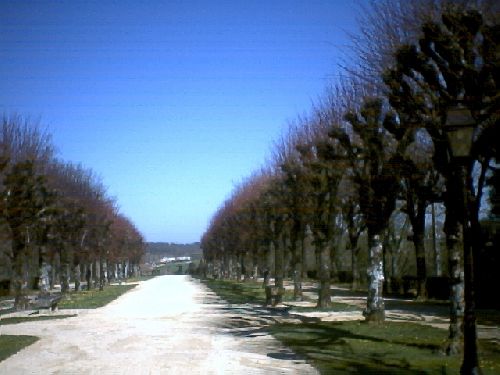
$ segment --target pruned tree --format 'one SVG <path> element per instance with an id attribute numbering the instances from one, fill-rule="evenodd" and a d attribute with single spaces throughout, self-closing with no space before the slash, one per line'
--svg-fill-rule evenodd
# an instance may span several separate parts
<path id="1" fill-rule="evenodd" d="M 53 203 L 48 194 L 44 178 L 36 175 L 33 161 L 17 162 L 4 178 L 3 207 L 3 214 L 11 233 L 13 274 L 11 284 L 16 297 L 15 305 L 18 307 L 24 283 L 23 269 L 29 244 L 45 246 L 48 239 L 46 235 L 47 223 L 50 218 L 49 205 Z M 47 288 L 45 276 L 46 267 L 42 269 L 41 277 L 43 288 Z M 42 266 L 46 260 L 46 254 L 41 250 Z"/>
<path id="2" fill-rule="evenodd" d="M 367 98 L 358 113 L 354 111 L 346 114 L 346 118 L 353 132 L 349 134 L 347 128 L 335 127 L 329 133 L 330 137 L 337 140 L 345 150 L 347 158 L 350 164 L 353 181 L 356 185 L 360 202 L 360 210 L 363 215 L 368 234 L 369 259 L 368 276 L 369 282 L 367 304 L 364 314 L 367 320 L 376 322 L 385 320 L 385 311 L 382 293 L 383 289 L 383 253 L 382 238 L 390 217 L 394 210 L 399 187 L 398 177 L 400 173 L 401 159 L 401 150 L 412 140 L 412 132 L 401 133 L 396 130 L 393 115 L 384 113 L 382 100 L 378 98 Z"/>
<path id="3" fill-rule="evenodd" d="M 498 18 L 490 17 L 488 22 L 479 11 L 452 5 L 443 15 L 441 22 L 436 21 L 425 23 L 422 27 L 422 35 L 418 43 L 401 46 L 396 53 L 396 65 L 385 73 L 384 79 L 389 90 L 389 101 L 396 110 L 403 125 L 417 123 L 427 131 L 433 142 L 435 168 L 444 176 L 446 189 L 445 199 L 446 213 L 445 233 L 449 256 L 449 270 L 452 281 L 450 327 L 448 353 L 457 353 L 461 346 L 461 318 L 464 313 L 461 262 L 461 252 L 463 248 L 463 233 L 479 233 L 478 215 L 485 178 L 492 157 L 498 149 L 498 117 L 499 58 L 498 49 L 499 32 Z M 471 111 L 477 124 L 475 142 L 470 160 L 464 173 L 454 165 L 450 157 L 450 148 L 444 129 L 449 109 L 459 104 Z M 463 202 L 463 177 L 467 180 L 470 208 L 456 203 Z M 465 209 L 470 212 L 471 229 L 463 221 Z M 480 169 L 476 183 L 472 182 L 472 170 L 476 165 Z M 474 324 L 470 319 L 465 319 L 470 327 Z M 465 246 L 481 246 L 477 242 Z"/>

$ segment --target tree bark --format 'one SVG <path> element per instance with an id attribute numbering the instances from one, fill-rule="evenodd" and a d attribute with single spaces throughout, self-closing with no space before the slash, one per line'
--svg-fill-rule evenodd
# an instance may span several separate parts
<path id="1" fill-rule="evenodd" d="M 70 269 L 68 249 L 63 249 L 61 250 L 60 261 L 60 276 L 61 292 L 66 294 L 69 290 Z"/>
<path id="2" fill-rule="evenodd" d="M 90 291 L 93 287 L 93 275 L 95 271 L 94 272 L 93 262 L 91 262 L 87 264 L 86 274 L 87 290 Z"/>
<path id="3" fill-rule="evenodd" d="M 447 355 L 454 355 L 463 352 L 463 331 L 464 301 L 464 297 L 463 268 L 461 263 L 462 241 L 463 237 L 462 232 L 462 226 L 457 222 L 454 235 L 448 232 L 446 242 L 448 250 L 448 255 L 450 283 L 450 318 L 448 344 L 446 350 Z"/>
<path id="4" fill-rule="evenodd" d="M 243 258 L 243 262 L 242 269 L 243 269 L 244 281 L 248 281 L 251 280 L 252 276 L 253 268 L 253 258 L 250 252 L 246 251 Z"/>
<path id="5" fill-rule="evenodd" d="M 49 285 L 50 285 L 49 289 L 54 289 L 56 281 L 59 275 L 58 271 L 58 267 L 56 266 L 61 263 L 56 259 L 56 255 L 53 255 L 50 263 L 49 280 Z"/>
<path id="6" fill-rule="evenodd" d="M 81 273 L 80 264 L 75 264 L 77 265 L 74 265 L 73 273 L 74 275 L 75 291 L 80 291 L 81 285 Z"/>
<path id="7" fill-rule="evenodd" d="M 425 245 L 425 219 L 426 203 L 425 198 L 417 197 L 417 206 L 416 211 L 412 206 L 409 213 L 413 231 L 413 238 L 412 238 L 416 254 L 417 276 L 418 287 L 417 288 L 417 295 L 419 299 L 427 299 L 426 280 L 426 268 Z M 412 201 L 409 202 L 413 205 Z"/>
<path id="8" fill-rule="evenodd" d="M 292 231 L 290 240 L 292 249 L 291 248 L 293 269 L 292 271 L 294 290 L 294 301 L 302 301 L 303 297 L 302 292 L 302 275 L 303 263 L 302 254 L 303 250 L 301 245 L 303 244 L 303 240 L 300 239 L 301 235 L 299 234 L 300 228 L 296 228 Z"/>
<path id="9" fill-rule="evenodd" d="M 437 245 L 436 224 L 436 220 L 435 203 L 432 203 L 431 205 L 432 229 L 431 233 L 432 239 L 432 246 L 434 258 L 434 266 L 435 276 L 439 276 L 438 277 L 442 275 L 441 258 L 441 254 L 440 250 Z"/>
<path id="10" fill-rule="evenodd" d="M 363 313 L 367 322 L 383 322 L 385 319 L 385 309 L 383 295 L 383 264 L 382 260 L 383 252 L 383 248 L 379 233 L 371 233 L 369 228 L 368 238 L 369 244 L 369 264 L 367 272 L 369 283 L 367 301 L 367 306 Z"/>
<path id="11" fill-rule="evenodd" d="M 40 246 L 39 251 L 39 262 L 38 279 L 38 283 L 37 288 L 39 289 L 40 293 L 45 294 L 49 292 L 50 287 L 50 283 L 49 274 L 51 270 L 51 267 L 48 261 L 47 256 L 47 250 L 45 246 Z"/>
<path id="12" fill-rule="evenodd" d="M 11 280 L 11 289 L 15 297 L 14 306 L 16 310 L 20 309 L 24 307 L 21 300 L 22 299 L 23 279 L 23 273 L 25 257 L 24 250 L 24 244 L 13 241 L 14 258 L 12 264 L 13 266 Z"/>
<path id="13" fill-rule="evenodd" d="M 324 308 L 331 306 L 331 292 L 330 288 L 331 284 L 331 258 L 330 249 L 327 240 L 316 246 L 319 261 L 318 268 L 319 286 L 317 307 Z"/>
<path id="14" fill-rule="evenodd" d="M 303 238 L 302 239 L 301 249 L 302 253 L 301 255 L 302 259 L 302 279 L 307 279 L 307 273 L 308 269 L 307 264 L 307 248 L 306 243 L 308 234 L 307 233 L 307 227 Z"/>
<path id="15" fill-rule="evenodd" d="M 355 290 L 359 288 L 360 284 L 360 279 L 359 268 L 358 257 L 359 249 L 356 244 L 356 246 L 355 247 L 351 249 L 351 259 L 352 265 L 351 263 L 352 271 L 352 279 L 351 290 Z"/>
<path id="16" fill-rule="evenodd" d="M 278 290 L 275 302 L 276 305 L 282 303 L 283 299 L 284 283 L 283 285 L 284 279 L 284 246 L 280 243 L 279 239 L 276 239 L 274 247 L 275 253 L 275 286 Z"/>
<path id="17" fill-rule="evenodd" d="M 424 237 L 424 233 L 414 233 L 414 245 L 416 253 L 417 277 L 418 287 L 417 292 L 417 298 L 423 300 L 427 299 L 426 278 L 426 263 L 425 254 Z"/>
<path id="18" fill-rule="evenodd" d="M 106 261 L 105 259 L 101 257 L 99 260 L 99 290 L 103 290 L 106 283 L 107 278 L 106 277 Z"/>

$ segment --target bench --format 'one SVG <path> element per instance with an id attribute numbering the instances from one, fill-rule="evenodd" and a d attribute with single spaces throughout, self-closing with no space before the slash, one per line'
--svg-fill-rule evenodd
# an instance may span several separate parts
<path id="1" fill-rule="evenodd" d="M 56 309 L 58 304 L 62 297 L 62 295 L 60 294 L 40 294 L 36 296 L 35 297 L 35 298 L 31 300 L 29 304 L 32 309 L 49 309 L 50 307 L 51 311 L 57 310 Z"/>

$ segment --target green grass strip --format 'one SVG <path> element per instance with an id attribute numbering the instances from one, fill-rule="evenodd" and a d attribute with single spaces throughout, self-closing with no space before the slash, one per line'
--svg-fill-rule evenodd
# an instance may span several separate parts
<path id="1" fill-rule="evenodd" d="M 446 341 L 447 331 L 414 323 L 388 322 L 381 324 L 371 324 L 358 322 L 332 322 L 289 324 L 276 324 L 270 327 L 271 333 L 285 345 L 304 357 L 324 374 L 375 373 L 389 374 L 458 374 L 461 363 L 461 356 L 448 357 L 441 353 Z M 483 374 L 500 374 L 500 347 L 496 343 L 480 340 L 480 360 Z"/>
<path id="2" fill-rule="evenodd" d="M 220 297 L 231 304 L 244 304 L 246 303 L 265 304 L 265 291 L 262 287 L 262 283 L 252 281 L 246 282 L 241 282 L 226 280 L 203 280 L 209 288 L 213 291 Z"/>
<path id="3" fill-rule="evenodd" d="M 358 320 L 348 322 L 312 322 L 275 324 L 269 327 L 270 332 L 286 346 L 306 359 L 324 374 L 351 374 L 355 373 L 382 374 L 459 374 L 462 356 L 448 357 L 443 354 L 448 334 L 446 330 L 409 322 L 387 322 L 380 324 L 369 324 Z M 263 304 L 266 298 L 261 283 L 220 280 L 203 280 L 215 293 L 231 304 L 241 304 L 248 303 Z M 493 341 L 479 340 L 479 352 L 480 364 L 484 375 L 500 374 L 500 343 Z M 331 307 L 323 309 L 315 307 L 292 307 L 290 313 L 298 312 L 331 311 L 358 311 L 359 307 L 342 303 L 334 302 Z M 293 291 L 286 291 L 285 300 L 293 298 Z"/>
<path id="4" fill-rule="evenodd" d="M 219 296 L 231 304 L 243 304 L 248 303 L 261 304 L 265 304 L 265 292 L 261 282 L 251 281 L 241 282 L 229 280 L 208 280 L 202 280 L 207 286 Z M 303 307 L 293 306 L 291 312 L 311 312 L 360 311 L 359 307 L 348 304 L 337 302 L 332 302 L 332 306 L 327 308 L 319 308 L 314 306 L 308 307 Z M 289 302 L 294 301 L 294 294 L 292 289 L 286 289 L 283 298 L 283 302 Z"/>
<path id="5" fill-rule="evenodd" d="M 50 320 L 61 319 L 72 317 L 76 317 L 78 315 L 74 314 L 67 314 L 63 315 L 49 315 L 35 316 L 13 317 L 9 317 L 0 319 L 0 325 L 18 324 L 19 323 L 38 321 Z"/>
<path id="6" fill-rule="evenodd" d="M 345 303 L 337 302 L 332 302 L 330 307 L 320 308 L 313 306 L 293 306 L 290 311 L 291 313 L 298 312 L 296 313 L 305 312 L 346 312 L 361 311 L 362 309 L 357 306 Z"/>
<path id="7" fill-rule="evenodd" d="M 58 305 L 59 309 L 90 309 L 102 307 L 114 300 L 123 294 L 137 286 L 137 284 L 123 284 L 121 285 L 108 285 L 101 291 L 95 289 L 88 291 L 71 292 L 65 295 Z"/>
<path id="8" fill-rule="evenodd" d="M 0 335 L 0 362 L 6 359 L 12 355 L 18 352 L 25 347 L 30 345 L 36 342 L 39 338 L 34 336 L 20 335 Z"/>

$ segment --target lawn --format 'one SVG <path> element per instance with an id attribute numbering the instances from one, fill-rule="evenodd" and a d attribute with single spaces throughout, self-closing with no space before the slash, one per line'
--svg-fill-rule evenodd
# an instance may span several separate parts
<path id="1" fill-rule="evenodd" d="M 75 317 L 78 315 L 74 314 L 66 314 L 64 315 L 53 315 L 31 316 L 23 316 L 9 317 L 0 319 L 0 325 L 16 324 L 26 322 L 49 320 L 62 319 L 70 317 Z"/>
<path id="2" fill-rule="evenodd" d="M 242 283 L 242 282 L 223 280 L 204 280 L 202 281 L 220 297 L 231 304 L 242 304 L 246 303 L 265 304 L 265 291 L 262 287 L 262 283 L 251 281 Z"/>
<path id="3" fill-rule="evenodd" d="M 415 323 L 387 322 L 380 324 L 371 324 L 357 321 L 355 322 L 332 322 L 289 324 L 276 324 L 270 327 L 270 332 L 285 345 L 304 357 L 324 374 L 361 373 L 412 374 L 456 374 L 460 372 L 461 357 L 448 357 L 442 354 L 442 350 L 446 343 L 447 331 Z M 490 342 L 479 340 L 481 366 L 484 374 L 498 374 L 500 370 L 500 347 Z"/>
<path id="4" fill-rule="evenodd" d="M 382 324 L 369 324 L 361 321 L 339 322 L 305 321 L 301 323 L 277 323 L 270 326 L 269 331 L 273 336 L 317 368 L 323 374 L 369 373 L 376 374 L 458 374 L 461 363 L 461 357 L 448 357 L 443 354 L 447 336 L 446 330 L 409 322 L 386 322 Z M 205 283 L 218 295 L 231 304 L 254 303 L 263 305 L 265 298 L 261 283 L 214 280 L 206 280 Z M 491 341 L 479 340 L 479 355 L 483 374 L 500 374 L 500 344 Z M 336 311 L 350 311 L 359 310 L 358 307 L 342 303 L 334 303 L 331 308 L 321 309 L 314 307 L 293 307 L 289 312 Z M 293 298 L 293 294 L 288 292 L 284 299 Z"/>
<path id="5" fill-rule="evenodd" d="M 189 274 L 190 262 L 171 262 L 162 265 L 155 269 L 154 274 L 157 275 L 182 275 Z M 194 265 L 190 266 L 195 268 L 199 265 L 199 260 L 193 260 L 191 263 Z"/>
<path id="6" fill-rule="evenodd" d="M 238 304 L 251 303 L 264 305 L 266 300 L 265 295 L 265 291 L 262 287 L 262 282 L 250 281 L 242 282 L 227 280 L 211 280 L 207 279 L 202 281 L 220 297 L 231 304 Z M 327 308 L 305 307 L 298 307 L 294 306 L 291 311 L 296 312 L 329 311 L 355 311 L 360 309 L 358 307 L 343 303 L 337 302 L 333 302 L 331 307 Z M 286 289 L 282 299 L 284 303 L 294 301 L 293 289 Z"/>
<path id="7" fill-rule="evenodd" d="M 89 309 L 102 307 L 114 300 L 126 292 L 134 288 L 138 284 L 124 284 L 120 285 L 107 285 L 101 292 L 97 289 L 93 289 L 89 291 L 85 290 L 77 292 L 72 292 L 65 295 L 58 305 L 60 309 Z"/>
<path id="8" fill-rule="evenodd" d="M 0 335 L 0 362 L 21 350 L 21 349 L 32 344 L 38 340 L 38 338 L 34 336 L 5 335 Z"/>

